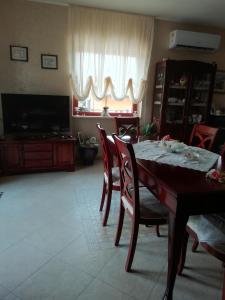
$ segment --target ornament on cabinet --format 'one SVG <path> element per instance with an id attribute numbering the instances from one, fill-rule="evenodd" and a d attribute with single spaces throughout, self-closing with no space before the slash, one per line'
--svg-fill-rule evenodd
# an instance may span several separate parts
<path id="1" fill-rule="evenodd" d="M 185 74 L 181 76 L 180 80 L 180 84 L 181 86 L 185 86 L 187 84 L 187 80 L 188 80 L 186 75 Z"/>

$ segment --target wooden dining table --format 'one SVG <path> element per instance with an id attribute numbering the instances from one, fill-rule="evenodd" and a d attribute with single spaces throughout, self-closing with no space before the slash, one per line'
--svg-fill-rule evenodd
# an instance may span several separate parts
<path id="1" fill-rule="evenodd" d="M 205 172 L 190 169 L 143 159 L 136 159 L 138 168 L 139 179 L 157 198 L 164 206 L 168 208 L 169 214 L 168 245 L 168 261 L 167 284 L 162 300 L 173 300 L 173 291 L 181 252 L 182 240 L 187 222 L 190 215 L 194 215 L 214 213 L 225 213 L 225 184 L 220 183 L 207 178 Z M 113 153 L 117 151 L 112 137 L 108 135 L 108 139 Z M 220 157 L 214 167 L 220 171 L 224 170 Z"/>

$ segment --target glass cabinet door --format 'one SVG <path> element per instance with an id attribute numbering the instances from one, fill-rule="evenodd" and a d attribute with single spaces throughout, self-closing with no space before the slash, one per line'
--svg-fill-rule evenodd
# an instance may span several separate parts
<path id="1" fill-rule="evenodd" d="M 169 124 L 183 124 L 185 120 L 185 109 L 188 95 L 189 75 L 184 73 L 179 70 L 173 72 L 169 79 L 168 89 L 167 93 L 166 114 L 166 123 Z"/>
<path id="2" fill-rule="evenodd" d="M 163 64 L 159 64 L 157 65 L 155 81 L 154 94 L 153 104 L 154 106 L 154 117 L 158 119 L 159 118 L 160 118 L 162 103 L 163 105 L 163 99 L 165 80 L 165 65 Z"/>
<path id="3" fill-rule="evenodd" d="M 190 96 L 188 114 L 188 124 L 205 123 L 207 117 L 208 109 L 208 105 L 210 93 L 210 84 L 212 80 L 212 73 L 208 73 L 204 72 L 206 73 L 193 74 L 192 77 L 191 89 L 189 90 L 191 91 Z"/>

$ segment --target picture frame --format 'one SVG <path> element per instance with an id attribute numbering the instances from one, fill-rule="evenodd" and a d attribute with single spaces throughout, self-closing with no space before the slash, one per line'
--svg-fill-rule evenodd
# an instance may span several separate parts
<path id="1" fill-rule="evenodd" d="M 215 93 L 225 94 L 225 70 L 218 70 L 216 73 L 215 77 L 214 92 Z"/>
<path id="2" fill-rule="evenodd" d="M 10 45 L 10 59 L 13 61 L 19 61 L 28 62 L 28 47 L 12 45 Z"/>
<path id="3" fill-rule="evenodd" d="M 41 54 L 41 68 L 46 69 L 58 69 L 58 57 L 57 55 L 47 54 Z"/>

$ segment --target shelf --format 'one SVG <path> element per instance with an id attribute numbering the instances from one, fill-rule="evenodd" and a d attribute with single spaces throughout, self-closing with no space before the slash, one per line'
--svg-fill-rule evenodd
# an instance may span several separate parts
<path id="1" fill-rule="evenodd" d="M 205 107 L 208 105 L 204 103 L 197 103 L 195 104 L 191 104 L 191 106 L 200 107 Z"/>
<path id="2" fill-rule="evenodd" d="M 161 105 L 161 102 L 159 101 L 154 101 L 154 104 L 157 105 Z"/>
<path id="3" fill-rule="evenodd" d="M 193 90 L 199 91 L 203 91 L 208 92 L 209 91 L 209 87 L 205 88 L 201 87 L 203 88 L 199 87 L 198 89 L 198 87 L 194 87 Z"/>
<path id="4" fill-rule="evenodd" d="M 173 85 L 168 87 L 171 89 L 173 89 L 186 90 L 187 88 L 187 86 L 177 86 Z"/>
<path id="5" fill-rule="evenodd" d="M 183 120 L 177 120 L 171 121 L 167 120 L 166 123 L 169 124 L 183 124 Z"/>
<path id="6" fill-rule="evenodd" d="M 184 106 L 184 103 L 168 103 L 169 106 Z"/>

